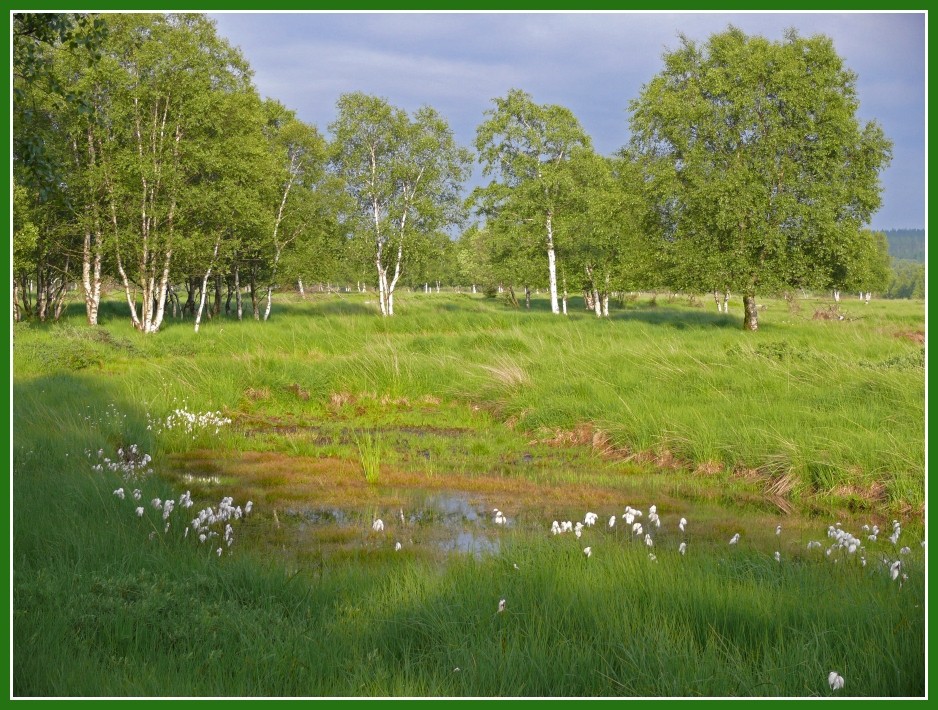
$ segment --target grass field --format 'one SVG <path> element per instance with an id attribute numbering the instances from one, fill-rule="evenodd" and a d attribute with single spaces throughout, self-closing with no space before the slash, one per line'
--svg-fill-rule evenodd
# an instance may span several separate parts
<path id="1" fill-rule="evenodd" d="M 814 318 L 830 306 L 825 300 L 766 301 L 758 333 L 743 333 L 739 318 L 677 299 L 637 297 L 602 321 L 573 307 L 569 318 L 554 317 L 539 298 L 530 312 L 466 294 L 401 294 L 394 319 L 380 319 L 373 298 L 355 293 L 276 303 L 271 322 L 209 320 L 196 335 L 188 322 L 171 322 L 155 337 L 133 332 L 118 302 L 104 304 L 101 327 L 89 329 L 76 305 L 58 325 L 16 324 L 13 358 L 13 694 L 21 696 L 881 696 L 924 696 L 925 320 L 921 301 L 841 302 L 842 319 Z M 459 496 L 482 548 L 454 554 L 441 548 L 451 513 L 418 501 L 426 494 Z M 600 519 L 581 533 L 550 534 L 553 519 L 579 521 L 590 510 Z M 632 533 L 621 516 L 627 504 L 645 511 L 643 535 Z M 481 514 L 497 505 L 509 522 L 500 527 Z M 841 691 L 827 685 L 831 670 L 846 678 Z M 189 522 L 210 505 L 214 521 Z M 662 527 L 649 519 L 656 503 Z"/>

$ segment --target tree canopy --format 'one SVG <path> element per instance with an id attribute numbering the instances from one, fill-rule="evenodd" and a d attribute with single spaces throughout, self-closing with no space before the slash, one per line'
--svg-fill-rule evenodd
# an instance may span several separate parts
<path id="1" fill-rule="evenodd" d="M 269 318 L 275 290 L 320 281 L 376 288 L 381 314 L 393 315 L 395 287 L 464 286 L 492 293 L 504 289 L 516 306 L 515 289 L 548 289 L 553 313 L 566 313 L 571 290 L 598 315 L 608 315 L 610 294 L 631 290 L 708 291 L 743 295 L 745 327 L 757 328 L 756 294 L 794 289 L 922 294 L 924 275 L 900 261 L 890 265 L 887 239 L 866 228 L 882 197 L 878 174 L 890 161 L 891 145 L 876 122 L 860 123 L 855 78 L 826 36 L 802 37 L 792 30 L 777 42 L 729 28 L 699 44 L 684 37 L 630 105 L 631 141 L 615 156 L 599 155 L 576 115 L 566 106 L 538 103 L 522 89 L 509 90 L 480 115 L 472 151 L 459 145 L 446 118 L 429 105 L 409 112 L 378 96 L 353 91 L 338 98 L 336 120 L 323 133 L 280 102 L 259 97 L 247 59 L 217 34 L 213 21 L 201 14 L 133 14 L 13 13 L 13 318 L 59 318 L 72 285 L 79 284 L 89 324 L 97 325 L 99 300 L 108 289 L 123 291 L 133 326 L 144 332 L 158 332 L 166 316 L 212 318 L 232 309 L 240 320 L 246 293 L 254 319 Z M 474 158 L 487 179 L 466 201 L 462 193 Z M 469 208 L 479 219 L 467 229 Z"/>
<path id="2" fill-rule="evenodd" d="M 778 43 L 731 28 L 700 45 L 683 36 L 679 48 L 664 55 L 664 69 L 649 82 L 631 104 L 632 151 L 641 161 L 656 214 L 656 237 L 662 250 L 668 252 L 675 279 L 690 288 L 732 290 L 743 294 L 746 305 L 745 328 L 756 329 L 755 293 L 796 286 L 828 287 L 837 268 L 856 246 L 861 230 L 881 203 L 879 173 L 890 160 L 891 145 L 876 122 L 859 123 L 855 80 L 827 36 L 800 37 L 793 29 Z"/>

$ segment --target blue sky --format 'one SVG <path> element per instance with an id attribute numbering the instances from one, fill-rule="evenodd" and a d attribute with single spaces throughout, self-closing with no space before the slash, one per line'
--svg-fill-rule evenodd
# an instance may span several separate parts
<path id="1" fill-rule="evenodd" d="M 894 144 L 892 164 L 883 172 L 884 204 L 871 222 L 874 229 L 925 227 L 925 163 L 926 18 L 924 13 L 716 13 L 664 12 L 642 13 L 392 13 L 360 12 L 350 13 L 211 13 L 222 36 L 241 49 L 255 72 L 255 82 L 261 95 L 279 100 L 327 135 L 339 95 L 356 90 L 377 95 L 408 111 L 428 103 L 446 116 L 460 143 L 471 147 L 475 130 L 492 101 L 514 87 L 529 92 L 538 103 L 564 104 L 576 114 L 599 151 L 609 155 L 629 141 L 627 104 L 661 68 L 662 53 L 679 45 L 679 33 L 700 41 L 732 24 L 747 32 L 779 41 L 785 29 L 793 26 L 803 35 L 821 33 L 830 36 L 847 66 L 857 74 L 860 120 L 877 120 Z"/>

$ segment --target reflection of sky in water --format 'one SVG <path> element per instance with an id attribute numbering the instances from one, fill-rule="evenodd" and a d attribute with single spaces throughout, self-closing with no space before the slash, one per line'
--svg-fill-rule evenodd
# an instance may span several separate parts
<path id="1" fill-rule="evenodd" d="M 479 514 L 466 498 L 451 494 L 437 494 L 426 497 L 423 502 L 423 506 L 428 509 L 440 513 L 449 518 L 456 517 L 462 518 L 470 522 L 476 522 L 479 518 Z"/>
<path id="2" fill-rule="evenodd" d="M 334 507 L 308 508 L 289 511 L 308 525 L 307 530 L 315 536 L 317 528 L 323 531 L 329 528 L 360 528 L 368 533 L 375 517 L 383 519 L 389 539 L 397 537 L 405 538 L 420 529 L 420 542 L 446 552 L 479 555 L 497 553 L 500 545 L 495 537 L 500 526 L 495 525 L 488 505 L 458 492 L 418 492 L 407 505 L 394 507 L 366 506 L 355 509 L 343 509 Z M 406 522 L 401 524 L 401 514 Z"/>
<path id="3" fill-rule="evenodd" d="M 499 547 L 498 541 L 479 534 L 468 531 L 458 533 L 450 549 L 463 553 L 483 554 L 488 553 L 494 553 L 498 551 Z"/>
<path id="4" fill-rule="evenodd" d="M 313 509 L 303 511 L 302 515 L 309 523 L 330 523 L 344 525 L 351 523 L 348 513 L 340 509 L 333 509 Z"/>

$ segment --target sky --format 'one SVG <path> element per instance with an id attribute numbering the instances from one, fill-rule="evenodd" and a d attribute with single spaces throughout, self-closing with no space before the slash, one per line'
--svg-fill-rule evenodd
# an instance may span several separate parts
<path id="1" fill-rule="evenodd" d="M 919 13 L 708 13 L 675 12 L 495 13 L 354 12 L 348 13 L 249 13 L 210 13 L 220 34 L 241 50 L 254 71 L 255 85 L 262 96 L 277 99 L 328 136 L 338 96 L 354 90 L 376 95 L 409 112 L 428 104 L 446 116 L 460 144 L 469 146 L 493 99 L 515 88 L 528 92 L 537 103 L 566 105 L 577 116 L 599 152 L 610 155 L 629 142 L 628 104 L 662 67 L 662 54 L 680 45 L 680 34 L 701 42 L 732 24 L 747 33 L 779 41 L 788 27 L 805 36 L 821 33 L 830 37 L 847 67 L 857 74 L 858 119 L 878 122 L 894 145 L 891 165 L 882 173 L 883 205 L 870 222 L 873 229 L 924 228 L 926 217 L 926 14 Z M 482 179 L 478 168 L 472 182 L 477 185 Z"/>

